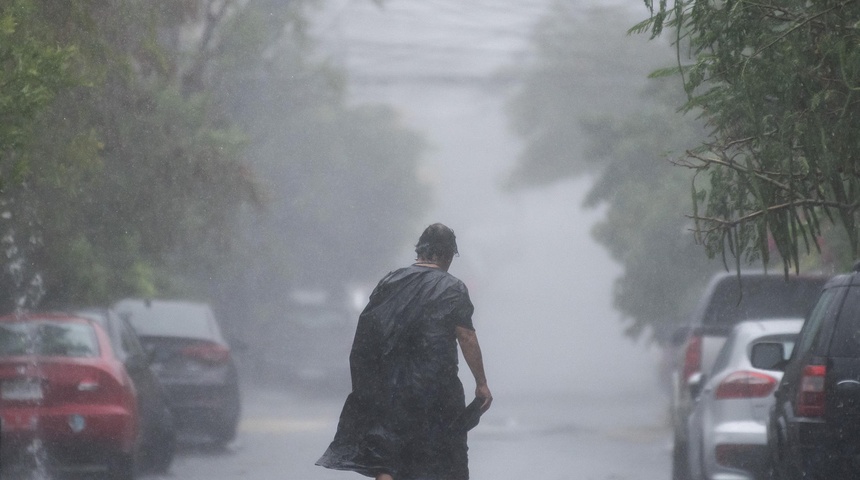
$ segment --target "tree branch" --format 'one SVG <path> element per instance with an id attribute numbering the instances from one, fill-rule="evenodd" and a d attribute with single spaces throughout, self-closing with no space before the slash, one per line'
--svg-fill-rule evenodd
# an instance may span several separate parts
<path id="1" fill-rule="evenodd" d="M 819 17 L 838 9 L 840 9 L 858 0 L 846 0 L 846 1 L 818 13 L 802 21 L 783 32 L 772 41 L 757 50 L 751 55 L 746 60 L 742 71 L 745 71 L 749 61 L 751 60 L 765 50 L 771 47 L 801 27 L 812 22 Z"/>
<path id="2" fill-rule="evenodd" d="M 768 207 L 746 215 L 737 219 L 729 220 L 712 217 L 707 217 L 692 215 L 686 215 L 686 217 L 697 221 L 709 222 L 718 225 L 712 229 L 705 230 L 707 232 L 722 229 L 732 228 L 749 221 L 767 214 L 777 211 L 795 207 L 819 207 L 834 208 L 843 211 L 852 211 L 857 209 L 860 205 L 856 202 L 848 204 L 838 202 L 822 200 L 806 199 L 807 200 L 794 201 Z"/>
<path id="3" fill-rule="evenodd" d="M 713 158 L 706 158 L 687 150 L 687 156 L 698 160 L 706 164 L 701 166 L 677 161 L 671 161 L 676 165 L 699 170 L 708 168 L 709 164 L 716 164 L 748 175 L 752 175 L 764 181 L 785 191 L 790 191 L 790 187 L 776 180 L 771 177 L 779 175 L 775 172 L 759 171 L 749 169 L 737 163 Z"/>

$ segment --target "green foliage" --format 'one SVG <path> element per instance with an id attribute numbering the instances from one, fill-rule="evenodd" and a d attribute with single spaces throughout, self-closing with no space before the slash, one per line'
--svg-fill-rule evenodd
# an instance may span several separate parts
<path id="1" fill-rule="evenodd" d="M 68 68 L 76 50 L 73 45 L 64 45 L 52 40 L 54 35 L 38 17 L 40 9 L 39 3 L 31 0 L 6 1 L 0 7 L 0 95 L 0 186 L 8 182 L 19 182 L 26 164 L 20 156 L 19 147 L 32 132 L 32 122 L 61 89 L 74 84 L 76 78 Z"/>
<path id="2" fill-rule="evenodd" d="M 848 240 L 834 245 L 845 245 L 849 253 L 838 258 L 855 257 L 858 250 L 857 210 L 860 203 L 860 178 L 857 174 L 856 158 L 860 145 L 856 132 L 860 125 L 858 90 L 860 83 L 860 43 L 856 26 L 860 18 L 860 6 L 855 2 L 833 1 L 814 2 L 782 1 L 769 2 L 686 0 L 656 6 L 646 0 L 653 16 L 634 29 L 649 29 L 655 37 L 667 26 L 675 30 L 683 84 L 688 96 L 685 109 L 701 111 L 712 137 L 677 163 L 694 170 L 705 183 L 695 194 L 697 233 L 711 256 L 733 256 L 739 268 L 742 260 L 768 262 L 772 248 L 781 256 L 786 273 L 792 268 L 799 270 L 803 255 L 818 251 L 823 240 L 834 240 L 829 224 L 838 224 Z"/>
<path id="3" fill-rule="evenodd" d="M 673 167 L 665 158 L 702 137 L 701 125 L 677 114 L 675 106 L 679 101 L 666 78 L 646 79 L 647 73 L 671 58 L 671 49 L 661 52 L 626 35 L 626 16 L 615 10 L 597 10 L 585 15 L 577 8 L 560 3 L 541 25 L 534 39 L 539 58 L 525 73 L 526 84 L 512 101 L 512 121 L 527 144 L 512 175 L 511 186 L 538 185 L 585 173 L 595 179 L 584 205 L 605 211 L 604 219 L 595 226 L 593 236 L 625 270 L 614 286 L 614 305 L 628 321 L 626 334 L 634 338 L 651 335 L 659 341 L 666 340 L 694 306 L 695 299 L 713 271 L 720 267 L 700 255 L 691 232 L 693 224 L 686 216 L 690 194 L 690 173 Z"/>
<path id="4" fill-rule="evenodd" d="M 157 2 L 128 1 L 108 4 L 88 1 L 66 2 L 56 8 L 29 8 L 25 32 L 50 32 L 70 46 L 67 67 L 76 71 L 77 84 L 68 83 L 51 98 L 45 97 L 38 116 L 32 115 L 29 127 L 32 134 L 18 140 L 17 182 L 8 182 L 1 195 L 7 209 L 0 224 L 19 255 L 5 265 L 7 273 L 0 282 L 11 295 L 2 305 L 54 305 L 105 303 L 121 295 L 140 295 L 170 291 L 170 274 L 176 259 L 188 257 L 181 251 L 190 244 L 211 258 L 217 250 L 200 246 L 219 245 L 229 233 L 227 226 L 241 204 L 253 201 L 255 187 L 239 160 L 246 136 L 230 124 L 207 93 L 179 94 L 180 57 L 168 45 L 152 42 L 160 20 Z"/>
<path id="5" fill-rule="evenodd" d="M 340 72 L 309 60 L 312 50 L 303 33 L 307 26 L 302 1 L 143 0 L 43 2 L 16 0 L 0 5 L 0 200 L 0 242 L 8 255 L 0 273 L 0 309 L 106 304 L 122 296 L 184 295 L 206 297 L 237 312 L 227 318 L 246 319 L 256 304 L 275 312 L 287 286 L 300 280 L 320 284 L 353 281 L 388 259 L 424 208 L 426 191 L 416 178 L 417 162 L 425 147 L 421 138 L 401 125 L 395 113 L 385 107 L 348 107 Z"/>
<path id="6" fill-rule="evenodd" d="M 260 58 L 248 65 L 246 54 L 219 65 L 221 97 L 230 100 L 224 108 L 235 113 L 236 120 L 252 136 L 246 153 L 266 198 L 265 212 L 243 219 L 243 250 L 260 253 L 235 259 L 245 268 L 244 274 L 256 279 L 246 294 L 254 308 L 268 312 L 279 312 L 288 288 L 326 288 L 336 292 L 349 282 L 364 283 L 388 263 L 404 240 L 413 236 L 428 200 L 428 189 L 417 180 L 418 164 L 426 148 L 423 138 L 403 126 L 395 111 L 380 105 L 349 106 L 345 97 L 343 74 L 325 63 L 308 62 L 309 46 L 303 41 L 280 37 L 281 27 L 269 35 L 260 13 L 248 12 L 225 33 L 238 44 L 269 45 L 259 39 L 275 39 L 278 54 L 268 62 Z"/>
<path id="7" fill-rule="evenodd" d="M 639 92 L 641 80 L 665 55 L 627 37 L 623 22 L 624 14 L 613 8 L 595 8 L 584 11 L 581 6 L 558 1 L 535 29 L 532 42 L 536 53 L 534 61 L 517 67 L 514 72 L 523 78 L 522 87 L 509 101 L 508 110 L 512 129 L 527 142 L 509 182 L 514 187 L 538 185 L 566 177 L 600 171 L 601 161 L 579 154 L 584 145 L 579 123 L 581 117 L 602 112 L 624 112 L 640 103 Z"/>
<path id="8" fill-rule="evenodd" d="M 675 98 L 668 94 L 669 84 L 666 80 L 651 83 L 641 95 L 650 100 L 639 110 L 628 112 L 624 117 L 604 116 L 582 119 L 589 140 L 586 155 L 601 163 L 603 167 L 586 200 L 586 205 L 593 207 L 605 206 L 605 218 L 594 227 L 594 236 L 624 268 L 624 275 L 615 282 L 614 305 L 631 321 L 626 332 L 635 338 L 649 330 L 660 341 L 667 340 L 675 326 L 685 321 L 701 289 L 717 266 L 700 255 L 691 231 L 692 223 L 686 218 L 690 179 L 687 172 L 672 167 L 665 157 L 702 133 L 697 125 L 677 115 L 672 105 Z"/>

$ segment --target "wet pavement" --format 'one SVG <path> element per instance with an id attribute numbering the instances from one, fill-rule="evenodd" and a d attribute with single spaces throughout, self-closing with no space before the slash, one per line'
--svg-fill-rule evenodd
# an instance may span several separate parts
<path id="1" fill-rule="evenodd" d="M 554 480 L 649 480 L 669 478 L 669 450 L 671 435 L 665 424 L 665 409 L 659 399 L 651 395 L 629 392 L 615 395 L 561 394 L 534 393 L 511 395 L 497 394 L 493 408 L 469 435 L 471 479 L 514 480 L 537 477 Z M 254 388 L 245 393 L 245 411 L 237 440 L 223 449 L 208 448 L 202 440 L 187 438 L 170 472 L 162 476 L 148 476 L 143 478 L 197 480 L 239 479 L 342 480 L 365 478 L 352 472 L 330 471 L 313 465 L 333 436 L 344 392 L 333 395 L 309 395 L 301 392 Z"/>

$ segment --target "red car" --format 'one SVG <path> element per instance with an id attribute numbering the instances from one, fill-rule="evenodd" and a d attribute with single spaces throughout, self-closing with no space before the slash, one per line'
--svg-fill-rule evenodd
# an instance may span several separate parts
<path id="1" fill-rule="evenodd" d="M 105 471 L 112 479 L 131 479 L 135 472 L 135 451 L 138 434 L 138 407 L 133 384 L 124 366 L 114 354 L 109 337 L 103 328 L 91 320 L 66 314 L 39 313 L 0 316 L 0 438 L 0 466 L 7 468 L 18 465 L 44 466 L 48 471 L 96 472 Z"/>

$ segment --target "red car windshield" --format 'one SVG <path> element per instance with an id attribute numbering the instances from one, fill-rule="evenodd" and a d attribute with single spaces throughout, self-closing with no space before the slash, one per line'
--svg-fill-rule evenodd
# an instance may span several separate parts
<path id="1" fill-rule="evenodd" d="M 21 322 L 0 323 L 0 357 L 4 357 L 28 355 L 67 357 L 98 357 L 99 353 L 98 341 L 92 326 L 84 323 L 48 321 L 29 321 Z"/>

